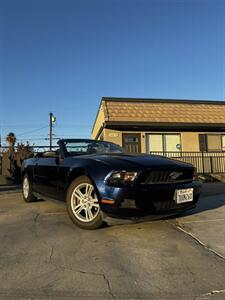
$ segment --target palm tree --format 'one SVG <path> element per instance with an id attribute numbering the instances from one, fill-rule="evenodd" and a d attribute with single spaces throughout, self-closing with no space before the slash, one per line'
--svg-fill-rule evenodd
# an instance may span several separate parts
<path id="1" fill-rule="evenodd" d="M 14 146 L 16 141 L 16 137 L 14 133 L 10 131 L 6 137 L 6 142 L 7 142 L 9 147 L 8 148 L 8 158 L 10 162 L 10 166 L 9 170 L 11 179 L 14 181 L 15 179 L 15 169 L 16 171 L 15 162 L 15 151 Z"/>
<path id="2" fill-rule="evenodd" d="M 16 140 L 16 137 L 14 133 L 12 132 L 8 133 L 8 134 L 6 138 L 6 142 L 8 143 L 9 147 L 12 147 L 13 148 L 15 144 Z"/>

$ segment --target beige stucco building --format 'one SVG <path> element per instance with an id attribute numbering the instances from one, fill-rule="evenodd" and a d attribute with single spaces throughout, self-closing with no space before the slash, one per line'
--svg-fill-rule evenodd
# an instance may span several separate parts
<path id="1" fill-rule="evenodd" d="M 141 152 L 143 153 L 169 151 L 178 153 L 181 152 L 221 152 L 225 151 L 225 101 L 214 101 L 155 99 L 121 98 L 103 97 L 100 104 L 92 130 L 92 139 L 100 139 L 113 142 L 120 145 L 130 152 Z"/>

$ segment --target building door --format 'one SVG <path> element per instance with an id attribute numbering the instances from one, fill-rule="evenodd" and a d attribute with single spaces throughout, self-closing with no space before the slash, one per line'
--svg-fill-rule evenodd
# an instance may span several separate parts
<path id="1" fill-rule="evenodd" d="M 123 133 L 122 136 L 122 141 L 123 147 L 127 152 L 132 153 L 137 153 L 141 152 L 141 139 L 140 141 L 141 136 L 140 134 L 132 133 Z"/>

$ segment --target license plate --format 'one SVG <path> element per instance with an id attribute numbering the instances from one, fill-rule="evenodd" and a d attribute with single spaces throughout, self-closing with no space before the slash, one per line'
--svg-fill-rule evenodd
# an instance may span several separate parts
<path id="1" fill-rule="evenodd" d="M 188 202 L 194 201 L 193 200 L 193 188 L 189 188 L 187 189 L 183 189 L 175 190 L 174 199 L 177 204 Z"/>

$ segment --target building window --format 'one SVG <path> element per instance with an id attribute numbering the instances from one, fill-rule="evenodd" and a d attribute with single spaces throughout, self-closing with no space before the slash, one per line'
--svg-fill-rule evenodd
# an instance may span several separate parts
<path id="1" fill-rule="evenodd" d="M 221 135 L 217 135 L 209 134 L 207 136 L 207 141 L 208 151 L 220 151 L 222 150 L 221 139 Z"/>
<path id="2" fill-rule="evenodd" d="M 222 151 L 225 151 L 225 135 L 222 135 Z"/>
<path id="3" fill-rule="evenodd" d="M 180 152 L 181 150 L 181 139 L 180 134 L 148 134 L 147 136 L 148 150 L 151 152 Z"/>
<path id="4" fill-rule="evenodd" d="M 155 152 L 159 151 L 163 151 L 163 142 L 162 135 L 160 134 L 152 134 L 148 136 L 148 140 L 149 150 Z"/>
<path id="5" fill-rule="evenodd" d="M 180 152 L 181 150 L 181 146 L 180 135 L 176 134 L 177 135 L 171 134 L 165 134 L 164 136 L 165 150 L 163 151 Z"/>
<path id="6" fill-rule="evenodd" d="M 215 151 L 216 152 L 225 151 L 225 135 L 217 134 L 199 134 L 199 147 L 201 152 L 205 152 L 207 151 L 211 152 Z"/>

